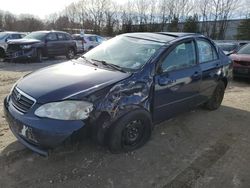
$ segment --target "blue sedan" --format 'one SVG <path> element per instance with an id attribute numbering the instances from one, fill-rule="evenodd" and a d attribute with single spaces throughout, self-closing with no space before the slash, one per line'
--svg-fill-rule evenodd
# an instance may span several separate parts
<path id="1" fill-rule="evenodd" d="M 5 98 L 4 107 L 7 120 L 13 133 L 19 141 L 32 150 L 46 156 L 48 151 L 69 140 L 89 135 L 98 143 L 109 147 L 112 152 L 125 152 L 134 150 L 142 146 L 149 140 L 154 125 L 185 111 L 191 110 L 201 105 L 210 110 L 215 110 L 219 108 L 223 99 L 225 90 L 232 75 L 232 62 L 210 39 L 198 34 L 161 32 L 163 33 L 133 33 L 120 35 L 101 44 L 78 59 L 45 68 L 24 76 L 14 85 L 9 95 Z"/>

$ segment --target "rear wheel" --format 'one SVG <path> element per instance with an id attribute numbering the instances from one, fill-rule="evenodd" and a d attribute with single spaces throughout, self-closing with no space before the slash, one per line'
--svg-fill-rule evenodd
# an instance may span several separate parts
<path id="1" fill-rule="evenodd" d="M 67 52 L 66 57 L 69 59 L 73 59 L 75 56 L 75 52 L 73 48 L 69 48 Z"/>
<path id="2" fill-rule="evenodd" d="M 223 81 L 219 81 L 219 82 L 213 93 L 212 97 L 205 103 L 205 107 L 210 110 L 215 110 L 219 108 L 221 104 L 224 97 L 225 87 L 225 85 Z"/>
<path id="3" fill-rule="evenodd" d="M 109 140 L 108 144 L 111 151 L 116 153 L 123 152 L 132 151 L 144 145 L 149 139 L 151 135 L 152 127 L 152 123 L 151 118 L 149 113 L 144 110 L 138 110 L 130 112 L 122 117 L 116 122 L 114 124 L 110 129 L 109 136 Z"/>

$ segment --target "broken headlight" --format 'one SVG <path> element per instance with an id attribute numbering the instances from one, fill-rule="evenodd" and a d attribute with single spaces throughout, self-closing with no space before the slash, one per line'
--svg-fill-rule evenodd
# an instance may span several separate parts
<path id="1" fill-rule="evenodd" d="M 89 113 L 93 110 L 93 104 L 85 101 L 72 101 L 68 100 L 70 101 L 54 102 L 45 104 L 40 107 L 35 111 L 35 115 L 39 117 L 44 117 L 53 119 L 64 120 L 83 120 L 88 118 L 89 117 Z"/>

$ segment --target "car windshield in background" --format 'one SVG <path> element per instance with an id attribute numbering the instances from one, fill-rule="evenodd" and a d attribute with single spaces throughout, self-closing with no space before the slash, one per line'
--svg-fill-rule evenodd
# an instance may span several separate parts
<path id="1" fill-rule="evenodd" d="M 143 66 L 150 58 L 160 47 L 164 45 L 164 43 L 156 42 L 143 39 L 140 39 L 127 36 L 120 36 L 109 40 L 103 43 L 99 46 L 93 49 L 84 55 L 87 59 L 94 60 L 103 61 L 109 64 L 112 64 L 118 66 L 127 70 L 135 71 L 136 70 Z"/>
<path id="2" fill-rule="evenodd" d="M 0 33 L 0 40 L 4 39 L 7 35 L 6 33 Z"/>
<path id="3" fill-rule="evenodd" d="M 248 44 L 244 46 L 236 53 L 241 54 L 250 54 L 250 44 Z"/>
<path id="4" fill-rule="evenodd" d="M 32 39 L 43 40 L 47 33 L 43 32 L 33 32 L 24 37 L 26 39 Z"/>
<path id="5" fill-rule="evenodd" d="M 236 44 L 216 44 L 224 51 L 229 51 L 229 52 L 234 50 L 238 47 L 237 46 Z"/>

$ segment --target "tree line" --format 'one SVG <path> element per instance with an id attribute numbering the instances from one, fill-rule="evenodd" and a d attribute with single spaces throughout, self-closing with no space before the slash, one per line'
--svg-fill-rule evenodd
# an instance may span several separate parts
<path id="1" fill-rule="evenodd" d="M 199 32 L 215 39 L 223 39 L 228 25 L 228 20 L 237 17 L 246 17 L 250 11 L 249 6 L 247 9 L 250 0 L 222 0 L 152 0 L 127 0 L 126 3 L 119 4 L 114 0 L 80 0 L 67 6 L 60 12 L 49 15 L 44 21 L 31 15 L 23 15 L 17 16 L 7 12 L 0 12 L 0 29 L 7 30 L 15 30 L 28 32 L 36 30 L 47 29 L 54 29 L 67 31 L 72 33 L 77 32 L 81 29 L 91 32 L 108 36 L 113 36 L 117 34 L 128 32 L 133 32 L 148 31 L 152 32 L 165 31 L 174 31 Z M 181 27 L 179 23 L 183 23 Z"/>

